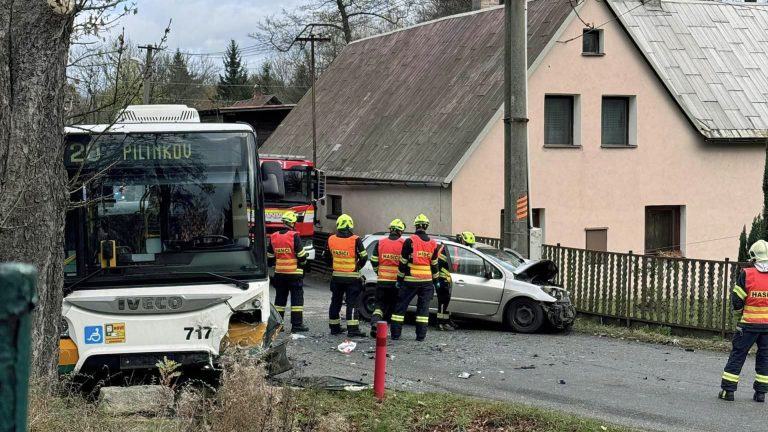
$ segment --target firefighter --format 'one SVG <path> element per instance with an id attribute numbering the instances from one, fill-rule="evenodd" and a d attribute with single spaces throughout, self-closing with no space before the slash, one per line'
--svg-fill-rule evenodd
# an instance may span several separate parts
<path id="1" fill-rule="evenodd" d="M 469 247 L 473 248 L 476 242 L 475 235 L 470 231 L 465 231 L 456 235 L 456 241 L 461 244 Z"/>
<path id="2" fill-rule="evenodd" d="M 438 330 L 447 331 L 454 331 L 457 327 L 450 317 L 450 313 L 448 307 L 451 298 L 452 284 L 452 279 L 449 262 L 447 257 L 445 245 L 441 243 L 438 247 L 438 287 L 436 291 L 438 301 L 437 322 L 437 326 Z"/>
<path id="3" fill-rule="evenodd" d="M 400 338 L 406 310 L 412 299 L 418 295 L 416 317 L 416 341 L 423 341 L 426 336 L 429 319 L 429 307 L 435 288 L 439 289 L 438 272 L 438 252 L 436 242 L 427 235 L 426 231 L 429 225 L 429 220 L 423 213 L 416 217 L 414 222 L 415 232 L 411 237 L 404 241 L 400 261 L 397 286 L 400 290 L 399 300 L 392 317 L 391 337 L 394 341 Z"/>
<path id="4" fill-rule="evenodd" d="M 352 232 L 354 225 L 353 219 L 349 215 L 343 214 L 336 221 L 337 234 L 329 236 L 327 252 L 324 256 L 327 263 L 333 270 L 330 286 L 332 294 L 331 303 L 329 310 L 329 326 L 332 335 L 342 334 L 340 315 L 343 302 L 346 296 L 346 310 L 347 332 L 348 336 L 353 337 L 366 336 L 359 329 L 359 312 L 357 308 L 359 297 L 362 291 L 362 283 L 359 270 L 364 266 L 368 259 L 367 254 L 360 238 Z"/>
<path id="5" fill-rule="evenodd" d="M 754 263 L 754 268 L 747 268 L 742 270 L 732 291 L 731 299 L 734 310 L 742 310 L 742 317 L 733 338 L 733 347 L 724 371 L 721 382 L 721 389 L 718 398 L 728 401 L 733 401 L 742 368 L 750 348 L 756 343 L 758 349 L 756 357 L 756 373 L 753 387 L 754 391 L 753 400 L 761 403 L 765 401 L 765 394 L 768 390 L 768 312 L 768 255 L 768 242 L 761 239 L 751 246 L 749 252 L 750 258 Z"/>
<path id="6" fill-rule="evenodd" d="M 304 299 L 303 284 L 304 270 L 308 265 L 307 254 L 302 244 L 299 233 L 295 231 L 295 224 L 298 218 L 294 211 L 288 211 L 284 212 L 281 219 L 284 227 L 270 235 L 270 242 L 267 248 L 267 255 L 270 266 L 275 266 L 275 273 L 273 283 L 276 292 L 275 301 L 275 307 L 281 317 L 284 317 L 289 294 L 291 298 L 291 318 L 292 332 L 304 332 L 310 330 L 303 322 Z"/>
<path id="7" fill-rule="evenodd" d="M 402 248 L 404 240 L 401 236 L 405 229 L 404 221 L 395 218 L 389 225 L 389 236 L 380 240 L 376 246 L 370 259 L 374 270 L 377 274 L 376 303 L 371 322 L 370 337 L 376 337 L 376 322 L 383 320 L 391 323 L 392 314 L 399 298 L 399 291 L 396 287 Z"/>

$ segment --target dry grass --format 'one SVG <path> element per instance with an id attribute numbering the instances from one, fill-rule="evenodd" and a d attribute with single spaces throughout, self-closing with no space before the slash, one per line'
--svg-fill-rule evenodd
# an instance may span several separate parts
<path id="1" fill-rule="evenodd" d="M 685 337 L 672 335 L 669 327 L 657 326 L 624 327 L 620 326 L 600 324 L 590 319 L 578 318 L 573 328 L 575 332 L 590 334 L 601 337 L 607 337 L 625 340 L 675 346 L 686 349 L 704 350 L 722 352 L 728 352 L 731 348 L 731 341 L 718 336 L 706 337 Z"/>
<path id="2" fill-rule="evenodd" d="M 218 389 L 192 383 L 181 385 L 177 390 L 175 411 L 164 418 L 109 417 L 99 411 L 97 407 L 76 393 L 53 394 L 42 390 L 43 386 L 33 386 L 30 402 L 30 430 L 34 432 L 108 432 L 313 432 L 345 432 L 368 431 L 431 432 L 436 431 L 500 432 L 505 431 L 536 432 L 555 432 L 628 431 L 628 429 L 571 415 L 514 404 L 507 404 L 448 394 L 419 394 L 389 391 L 385 403 L 376 402 L 371 391 L 349 392 L 314 390 L 294 390 L 272 386 L 266 378 L 262 367 L 247 359 L 236 359 L 226 365 Z"/>

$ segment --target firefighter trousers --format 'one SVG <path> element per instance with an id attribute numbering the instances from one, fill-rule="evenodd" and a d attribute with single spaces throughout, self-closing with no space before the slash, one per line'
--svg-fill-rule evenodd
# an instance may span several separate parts
<path id="1" fill-rule="evenodd" d="M 744 329 L 738 329 L 734 336 L 732 341 L 733 347 L 726 365 L 724 371 L 721 383 L 721 389 L 729 391 L 736 391 L 740 376 L 741 371 L 746 359 L 748 353 L 751 347 L 756 343 L 758 349 L 756 357 L 756 373 L 753 387 L 756 392 L 768 393 L 768 333 L 751 331 Z"/>
<path id="2" fill-rule="evenodd" d="M 373 314 L 372 325 L 375 326 L 375 323 L 381 320 L 390 322 L 391 318 L 399 299 L 399 290 L 396 288 L 395 283 L 379 283 L 376 288 L 376 302 Z"/>
<path id="3" fill-rule="evenodd" d="M 329 326 L 332 334 L 336 334 L 341 332 L 341 325 L 340 312 L 346 297 L 346 315 L 347 329 L 349 333 L 354 333 L 359 332 L 359 321 L 360 315 L 358 309 L 358 303 L 362 288 L 362 283 L 360 279 L 356 277 L 332 277 L 330 287 L 332 296 L 329 311 Z"/>
<path id="4" fill-rule="evenodd" d="M 429 320 L 429 306 L 434 294 L 434 286 L 432 282 L 406 282 L 400 290 L 398 303 L 392 316 L 391 334 L 393 339 L 397 339 L 401 336 L 402 326 L 408 306 L 414 297 L 418 296 L 416 316 L 416 336 L 417 340 L 422 340 L 426 337 Z"/>
<path id="5" fill-rule="evenodd" d="M 436 291 L 438 303 L 437 320 L 438 324 L 448 324 L 450 321 L 450 313 L 448 310 L 448 306 L 450 302 L 452 289 L 451 284 L 444 281 L 440 281 L 440 287 Z"/>
<path id="6" fill-rule="evenodd" d="M 290 311 L 290 320 L 292 325 L 302 325 L 303 321 L 304 299 L 303 278 L 291 277 L 283 277 L 278 274 L 273 278 L 273 284 L 276 293 L 275 298 L 275 307 L 281 317 L 285 317 L 286 307 L 289 295 L 291 304 Z"/>

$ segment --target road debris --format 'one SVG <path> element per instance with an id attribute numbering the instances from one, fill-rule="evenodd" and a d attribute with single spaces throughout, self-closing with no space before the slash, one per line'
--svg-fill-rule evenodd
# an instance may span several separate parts
<path id="1" fill-rule="evenodd" d="M 562 379 L 561 378 L 558 382 L 559 384 L 564 385 L 566 384 L 566 381 Z"/>
<path id="2" fill-rule="evenodd" d="M 463 372 L 459 374 L 458 377 L 464 379 L 469 379 L 472 375 L 472 374 L 467 372 Z"/>
<path id="3" fill-rule="evenodd" d="M 296 340 L 304 339 L 308 338 L 304 335 L 298 334 L 297 333 L 293 333 L 292 335 L 291 333 L 291 339 L 295 341 Z"/>
<path id="4" fill-rule="evenodd" d="M 357 343 L 353 341 L 348 340 L 344 340 L 346 341 L 338 345 L 337 350 L 345 354 L 349 354 L 353 351 L 354 351 L 357 345 Z"/>
<path id="5" fill-rule="evenodd" d="M 536 366 L 534 365 L 529 365 L 527 366 L 523 366 L 517 367 L 514 369 L 521 370 L 525 370 L 536 369 Z"/>

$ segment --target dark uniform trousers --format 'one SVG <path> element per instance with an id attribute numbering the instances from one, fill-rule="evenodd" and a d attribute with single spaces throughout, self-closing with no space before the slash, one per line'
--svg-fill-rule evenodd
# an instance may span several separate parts
<path id="1" fill-rule="evenodd" d="M 394 282 L 386 282 L 377 284 L 376 291 L 376 305 L 373 314 L 374 318 L 372 323 L 375 328 L 375 323 L 381 320 L 391 322 L 391 318 L 399 300 L 399 291 Z"/>
<path id="2" fill-rule="evenodd" d="M 438 313 L 437 311 L 438 323 L 444 324 L 448 323 L 450 319 L 448 308 L 451 298 L 451 294 L 452 288 L 451 284 L 445 280 L 441 278 L 440 281 L 440 287 L 436 291 L 438 303 Z"/>
<path id="3" fill-rule="evenodd" d="M 400 338 L 405 314 L 409 305 L 413 298 L 418 296 L 416 316 L 416 333 L 417 339 L 422 339 L 426 337 L 429 318 L 429 309 L 430 303 L 434 295 L 435 286 L 431 280 L 426 282 L 405 282 L 399 293 L 399 299 L 392 317 L 391 334 L 393 338 Z"/>
<path id="4" fill-rule="evenodd" d="M 744 329 L 738 329 L 733 338 L 733 348 L 725 368 L 721 384 L 722 390 L 732 391 L 736 391 L 740 373 L 744 364 L 749 350 L 756 342 L 758 350 L 756 360 L 756 377 L 753 387 L 756 392 L 768 393 L 768 333 L 751 331 Z"/>
<path id="5" fill-rule="evenodd" d="M 340 312 L 346 296 L 346 311 L 347 331 L 352 332 L 359 331 L 359 323 L 360 315 L 357 308 L 360 295 L 362 291 L 362 283 L 359 277 L 332 277 L 330 287 L 332 295 L 329 310 L 329 326 L 332 333 L 337 333 L 341 331 Z"/>
<path id="6" fill-rule="evenodd" d="M 284 318 L 287 302 L 289 295 L 291 300 L 291 325 L 301 325 L 303 322 L 304 298 L 303 283 L 303 278 L 292 276 L 282 276 L 277 273 L 273 279 L 273 283 L 276 292 L 275 301 L 275 307 L 279 314 Z"/>

